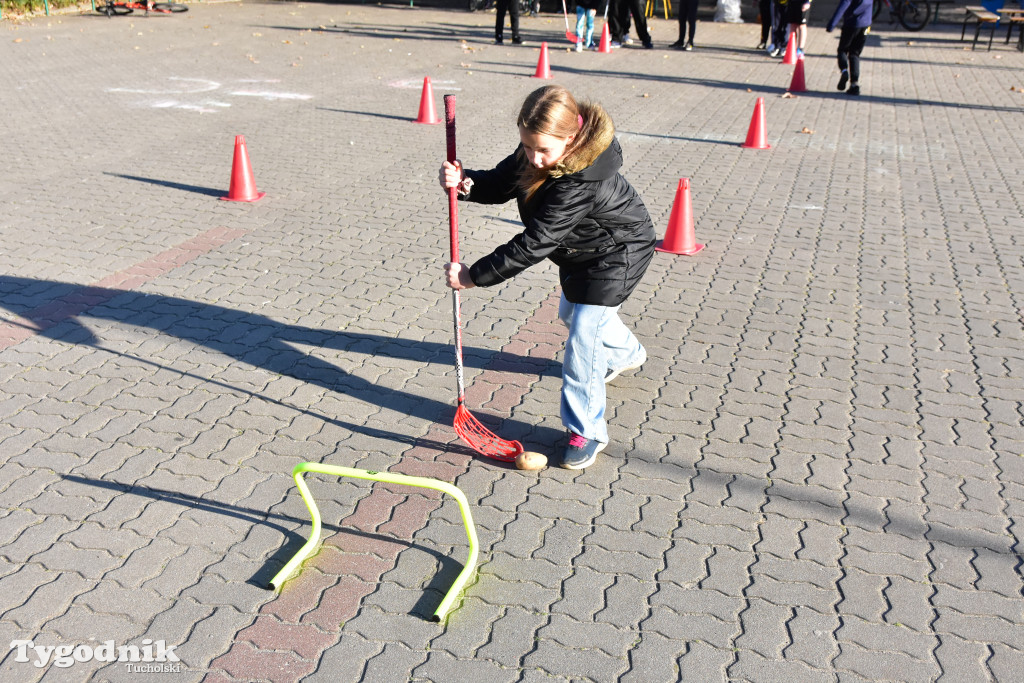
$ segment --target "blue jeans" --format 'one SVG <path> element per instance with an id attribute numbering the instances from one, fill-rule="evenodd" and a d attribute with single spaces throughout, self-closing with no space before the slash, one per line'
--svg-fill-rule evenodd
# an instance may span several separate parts
<path id="1" fill-rule="evenodd" d="M 626 367 L 642 353 L 642 346 L 635 336 L 622 322 L 618 315 L 618 306 L 611 307 L 569 303 L 563 293 L 559 307 L 559 317 L 569 330 L 562 368 L 561 420 L 566 428 L 586 438 L 604 443 L 608 442 L 607 426 L 604 417 L 606 405 L 606 393 L 604 379 L 608 369 Z"/>

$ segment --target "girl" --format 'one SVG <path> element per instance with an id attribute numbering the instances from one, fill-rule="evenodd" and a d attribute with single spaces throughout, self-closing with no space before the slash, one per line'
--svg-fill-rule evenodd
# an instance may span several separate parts
<path id="1" fill-rule="evenodd" d="M 561 419 L 570 436 L 561 465 L 571 470 L 590 466 L 608 442 L 605 414 L 605 384 L 623 371 L 639 368 L 646 360 L 646 350 L 618 317 L 618 309 L 640 281 L 654 253 L 655 235 L 652 221 L 639 195 L 619 172 L 623 156 L 610 117 L 598 104 L 578 103 L 565 87 L 545 86 L 531 93 L 523 103 L 517 122 L 521 145 L 490 171 L 463 170 L 461 162 L 443 164 L 438 177 L 443 188 L 457 188 L 461 199 L 488 204 L 502 204 L 515 198 L 525 230 L 469 267 L 458 263 L 445 264 L 447 285 L 456 289 L 495 285 L 548 258 L 558 265 L 562 292 L 558 315 L 568 329 L 562 376 Z"/>

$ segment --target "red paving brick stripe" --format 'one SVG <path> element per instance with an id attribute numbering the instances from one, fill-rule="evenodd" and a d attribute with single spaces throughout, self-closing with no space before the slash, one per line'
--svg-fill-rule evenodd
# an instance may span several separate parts
<path id="1" fill-rule="evenodd" d="M 388 536 L 408 540 L 427 523 L 431 512 L 441 504 L 440 496 L 420 489 L 410 494 L 398 487 L 378 485 L 358 503 L 355 511 L 339 525 L 359 529 L 363 534 L 338 533 L 326 539 L 323 548 L 305 563 L 308 569 L 285 584 L 279 597 L 260 609 L 258 638 L 252 637 L 252 626 L 240 632 L 230 650 L 209 665 L 213 676 L 222 670 L 238 680 L 297 680 L 315 668 L 324 650 L 339 641 L 341 624 L 357 615 L 365 597 L 375 591 L 384 573 L 394 568 L 399 553 L 408 545 L 388 540 Z M 497 359 L 473 379 L 466 396 L 471 409 L 504 416 L 522 401 L 535 377 L 528 374 L 511 372 Z M 549 361 L 561 347 L 565 332 L 557 316 L 559 294 L 555 292 L 545 300 L 501 350 L 505 352 Z M 478 456 L 452 451 L 441 452 L 418 444 L 402 453 L 393 472 L 452 481 L 467 470 Z M 297 653 L 296 647 L 282 645 L 296 636 L 295 625 L 314 626 L 334 634 L 325 640 L 318 631 L 302 648 L 308 659 L 302 667 L 282 669 L 282 648 Z M 451 425 L 434 423 L 420 441 L 457 444 Z M 325 572 L 341 574 L 337 584 Z M 369 553 L 360 558 L 351 553 Z M 475 404 L 470 397 L 481 400 Z"/>
<path id="2" fill-rule="evenodd" d="M 15 316 L 14 320 L 0 323 L 0 350 L 11 347 L 64 321 L 84 313 L 95 306 L 105 303 L 125 291 L 129 291 L 171 271 L 245 234 L 245 230 L 219 227 L 213 229 L 157 254 L 146 260 L 110 275 L 90 285 L 82 287 L 21 315 Z"/>

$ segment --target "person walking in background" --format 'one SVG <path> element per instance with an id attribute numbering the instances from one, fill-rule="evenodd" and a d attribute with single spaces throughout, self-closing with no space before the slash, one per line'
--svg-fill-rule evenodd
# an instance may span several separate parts
<path id="1" fill-rule="evenodd" d="M 795 42 L 797 50 L 797 58 L 803 57 L 806 40 L 807 28 L 806 26 L 808 13 L 811 5 L 810 0 L 788 0 L 786 12 L 786 21 L 789 25 L 791 34 L 795 35 Z"/>
<path id="2" fill-rule="evenodd" d="M 868 0 L 841 0 L 826 27 L 827 32 L 832 32 L 841 20 L 842 25 L 837 52 L 838 65 L 841 73 L 837 86 L 838 91 L 846 90 L 847 94 L 854 96 L 860 95 L 859 79 L 860 75 L 860 57 L 870 28 L 872 16 L 872 2 Z M 849 90 L 846 89 L 849 81 Z"/>
<path id="3" fill-rule="evenodd" d="M 503 33 L 506 13 L 510 14 L 510 20 L 513 44 L 522 44 L 522 39 L 519 32 L 519 21 L 520 17 L 518 0 L 497 0 L 496 5 L 496 14 L 495 43 L 499 45 L 503 45 Z"/>
<path id="4" fill-rule="evenodd" d="M 778 57 L 786 47 L 786 42 L 788 38 L 788 31 L 789 27 L 785 19 L 786 15 L 788 1 L 799 1 L 797 0 L 771 0 L 771 13 L 772 35 L 771 40 L 766 47 L 769 54 L 773 57 Z"/>
<path id="5" fill-rule="evenodd" d="M 577 37 L 576 50 L 578 52 L 588 49 L 595 47 L 593 39 L 595 18 L 599 10 L 603 8 L 604 2 L 601 0 L 577 0 L 576 12 L 577 14 L 576 33 Z"/>
<path id="6" fill-rule="evenodd" d="M 772 0 L 757 0 L 761 27 L 761 34 L 760 41 L 756 49 L 760 50 L 766 48 L 771 35 L 772 27 Z"/>
<path id="7" fill-rule="evenodd" d="M 693 43 L 695 35 L 697 19 L 698 0 L 679 0 L 678 8 L 679 38 L 671 47 L 688 51 L 693 49 Z M 688 33 L 686 30 L 688 26 Z"/>
<path id="8" fill-rule="evenodd" d="M 645 49 L 653 49 L 653 44 L 647 26 L 645 14 L 645 9 L 641 4 L 641 0 L 610 0 L 609 23 L 612 42 L 612 47 L 617 47 L 622 44 L 629 27 L 630 14 L 637 33 Z"/>

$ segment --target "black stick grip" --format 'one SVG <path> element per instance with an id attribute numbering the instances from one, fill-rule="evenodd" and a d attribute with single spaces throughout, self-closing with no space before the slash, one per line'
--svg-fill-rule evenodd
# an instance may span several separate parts
<path id="1" fill-rule="evenodd" d="M 447 161 L 453 164 L 456 160 L 456 139 L 455 116 L 456 99 L 455 95 L 447 94 L 443 97 L 445 113 L 446 138 L 447 146 Z"/>

